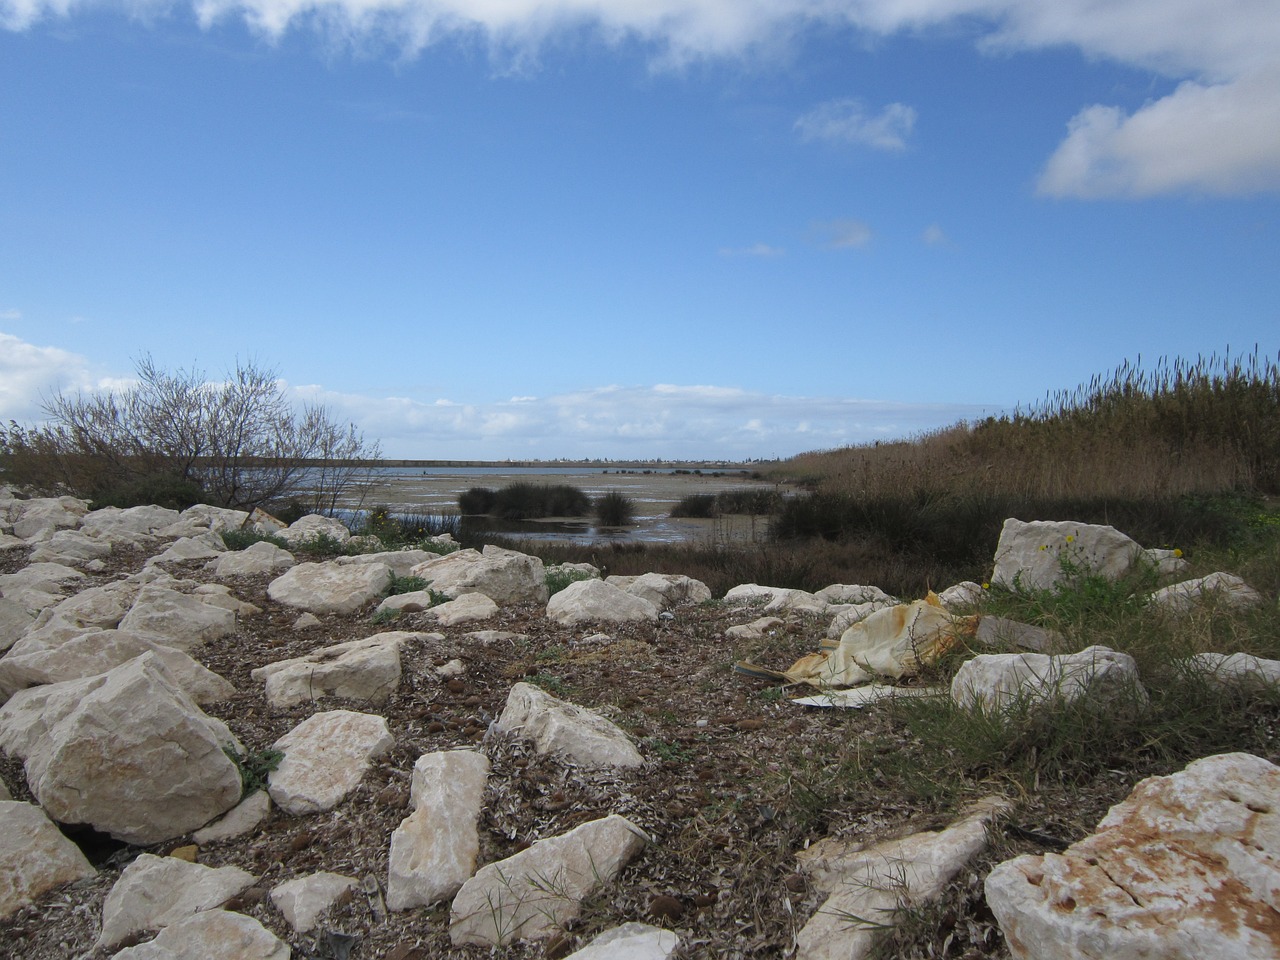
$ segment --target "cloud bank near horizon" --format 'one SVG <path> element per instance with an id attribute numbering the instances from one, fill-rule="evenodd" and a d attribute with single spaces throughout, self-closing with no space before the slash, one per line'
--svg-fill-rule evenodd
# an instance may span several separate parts
<path id="1" fill-rule="evenodd" d="M 598 459 L 735 460 L 769 459 L 881 439 L 897 439 L 1001 411 L 975 404 L 919 404 L 870 400 L 773 395 L 714 385 L 599 386 L 543 397 L 520 396 L 485 402 L 372 396 L 343 392 L 320 385 L 284 385 L 296 402 L 324 404 L 338 420 L 354 422 L 369 440 L 380 441 L 383 456 L 395 459 Z M 39 423 L 41 398 L 61 390 L 88 392 L 118 388 L 129 383 L 128 377 L 95 376 L 89 359 L 58 348 L 37 346 L 0 332 L 0 422 Z"/>
<path id="2" fill-rule="evenodd" d="M 118 10 L 150 23 L 185 9 L 206 30 L 236 18 L 273 43 L 291 31 L 315 31 L 325 46 L 364 56 L 386 52 L 409 59 L 442 42 L 487 45 L 493 62 L 502 69 L 531 69 L 543 51 L 556 45 L 597 41 L 614 47 L 638 42 L 651 49 L 654 69 L 677 69 L 696 61 L 783 55 L 813 29 L 844 30 L 872 38 L 962 23 L 985 51 L 1006 52 L 1071 47 L 1086 55 L 1145 70 L 1179 83 L 1171 93 L 1149 101 L 1130 113 L 1115 105 L 1092 103 L 1065 120 L 1066 136 L 1046 161 L 1036 187 L 1043 196 L 1080 199 L 1137 198 L 1170 193 L 1245 195 L 1280 190 L 1280 5 L 1271 0 L 1055 0 L 767 0 L 729 5 L 719 0 L 494 0 L 480 5 L 469 0 L 161 0 L 0 0 L 0 26 L 14 31 L 95 9 Z M 918 118 L 913 107 L 892 103 L 879 114 L 868 114 L 852 100 L 822 106 L 800 122 L 803 136 L 857 141 L 883 149 L 901 149 Z"/>

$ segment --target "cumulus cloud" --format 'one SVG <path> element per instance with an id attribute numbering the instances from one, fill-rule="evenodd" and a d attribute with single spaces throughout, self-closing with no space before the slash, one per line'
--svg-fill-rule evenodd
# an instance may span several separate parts
<path id="1" fill-rule="evenodd" d="M 420 401 L 402 397 L 372 397 L 305 388 L 306 398 L 326 404 L 337 416 L 355 421 L 368 436 L 378 438 L 387 457 L 441 459 L 598 458 L 726 459 L 739 460 L 778 456 L 889 437 L 902 437 L 992 412 L 989 408 L 959 404 L 907 404 L 867 400 L 773 395 L 714 385 L 657 384 L 650 386 L 607 385 L 544 397 L 480 403 Z"/>
<path id="2" fill-rule="evenodd" d="M 84 357 L 59 348 L 33 345 L 13 335 L 0 332 L 0 423 L 13 420 L 23 424 L 43 420 L 42 399 L 61 391 L 71 392 L 92 390 L 105 385 L 91 378 L 88 363 Z"/>
<path id="3" fill-rule="evenodd" d="M 839 219 L 830 221 L 817 222 L 812 225 L 812 229 L 820 244 L 830 249 L 860 249 L 868 247 L 873 237 L 873 233 L 869 225 L 856 219 Z"/>
<path id="4" fill-rule="evenodd" d="M 719 251 L 720 256 L 733 257 L 774 258 L 784 256 L 786 251 L 782 248 L 763 243 L 757 243 L 747 247 L 737 248 L 722 247 Z"/>
<path id="5" fill-rule="evenodd" d="M 364 51 L 387 42 L 407 57 L 445 40 L 484 41 L 498 58 L 528 59 L 558 34 L 588 35 L 608 45 L 636 41 L 650 46 L 656 64 L 681 64 L 701 58 L 746 57 L 817 29 L 855 30 L 875 37 L 963 20 L 984 48 L 1032 50 L 1069 46 L 1093 57 L 1153 71 L 1181 84 L 1174 92 L 1129 114 L 1115 104 L 1088 105 L 1071 120 L 1066 139 L 1048 161 L 1039 185 L 1044 194 L 1087 198 L 1148 195 L 1173 191 L 1243 194 L 1280 188 L 1280 144 L 1276 138 L 1280 77 L 1274 65 L 1280 45 L 1280 4 L 1272 0 L 1015 0 L 755 0 L 738 4 L 715 0 L 361 0 L 189 0 L 200 23 L 207 25 L 237 17 L 273 41 L 294 28 L 323 31 L 326 41 Z M 877 114 L 865 114 L 855 101 L 838 101 L 818 108 L 800 123 L 811 134 L 899 149 L 914 122 L 913 108 L 893 103 Z M 97 7 L 123 10 L 144 20 L 169 8 L 168 0 L 0 0 L 0 25 L 20 30 L 46 18 L 71 16 Z"/>
<path id="6" fill-rule="evenodd" d="M 905 149 L 907 139 L 913 130 L 917 117 L 916 109 L 901 103 L 890 103 L 877 113 L 869 114 L 861 101 L 855 98 L 843 98 L 823 103 L 801 116 L 794 125 L 804 140 L 822 140 L 863 145 L 883 150 L 898 151 Z"/>

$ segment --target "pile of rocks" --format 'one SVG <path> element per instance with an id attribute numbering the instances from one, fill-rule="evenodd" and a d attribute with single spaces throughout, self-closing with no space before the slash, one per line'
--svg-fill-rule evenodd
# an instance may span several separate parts
<path id="1" fill-rule="evenodd" d="M 270 542 L 229 553 L 220 532 L 256 526 L 294 545 L 321 535 L 342 541 L 350 534 L 333 520 L 310 516 L 284 529 L 266 517 L 199 505 L 180 513 L 155 507 L 94 510 L 71 498 L 24 500 L 0 491 L 0 553 L 16 560 L 0 582 L 0 747 L 19 762 L 32 803 L 13 801 L 0 781 L 0 919 L 101 872 L 65 834 L 103 834 L 124 847 L 129 859 L 103 901 L 92 953 L 121 958 L 283 958 L 303 944 L 328 913 L 359 894 L 375 916 L 446 905 L 451 944 L 498 948 L 529 940 L 557 941 L 596 892 L 612 883 L 653 837 L 617 811 L 587 821 L 482 865 L 480 834 L 495 738 L 520 738 L 537 754 L 561 757 L 571 770 L 641 776 L 649 760 L 610 718 L 513 677 L 504 708 L 470 747 L 423 752 L 412 762 L 407 814 L 390 836 L 384 877 L 313 871 L 277 883 L 266 892 L 282 923 L 274 930 L 238 908 L 257 879 L 245 869 L 186 861 L 208 846 L 257 835 L 273 817 L 311 818 L 349 804 L 375 762 L 397 749 L 397 736 L 376 709 L 408 684 L 403 653 L 443 637 L 434 630 L 492 623 L 516 605 L 541 605 L 548 625 L 662 629 L 682 608 L 711 599 L 705 584 L 671 574 L 584 579 L 549 597 L 540 559 L 507 549 L 379 551 L 308 563 Z M 1214 943 L 1211 956 L 1280 956 L 1266 920 L 1274 887 L 1280 772 L 1257 758 L 1235 755 L 1207 760 L 1174 777 L 1143 784 L 1100 825 L 1099 833 L 1055 858 L 1013 860 L 991 873 L 986 890 L 1015 957 L 1179 956 L 1177 943 Z M 977 655 L 955 676 L 950 695 L 970 709 L 1002 710 L 1011 702 L 1134 695 L 1141 685 L 1129 657 L 1101 648 L 1046 654 L 1056 638 L 1027 625 L 967 614 L 984 588 L 968 582 L 909 605 L 867 586 L 835 585 L 814 593 L 747 584 L 725 596 L 749 619 L 725 631 L 731 640 L 765 636 L 793 614 L 825 620 L 827 637 L 803 675 L 823 690 L 912 677 L 928 649 L 948 649 L 952 639 L 1024 646 L 1029 652 Z M 1008 806 L 992 796 L 946 828 L 868 845 L 819 843 L 798 854 L 798 870 L 829 898 L 795 935 L 798 957 L 857 957 L 904 900 L 932 897 L 985 846 L 985 827 Z M 287 614 L 296 631 L 322 634 L 309 653 L 266 661 L 248 673 L 265 710 L 298 720 L 269 745 L 279 761 L 260 788 L 244 796 L 244 769 L 254 756 L 238 738 L 236 716 L 204 712 L 247 693 L 200 661 L 207 644 L 234 637 L 244 619 Z M 1109 527 L 1008 521 L 997 550 L 993 582 L 1045 590 L 1075 564 L 1117 577 L 1139 562 L 1177 576 L 1178 558 L 1142 548 Z M 669 957 L 682 946 L 672 930 L 620 919 L 573 957 Z M 1172 585 L 1150 598 L 1175 616 L 1207 603 L 1261 603 L 1245 584 L 1219 574 Z M 1238 656 L 1206 661 L 1224 681 L 1280 678 L 1280 665 Z M 363 611 L 394 627 L 411 614 L 417 627 L 324 638 L 325 623 Z M 234 585 L 265 576 L 267 611 L 238 597 Z M 111 578 L 109 560 L 130 550 L 146 557 L 137 570 Z M 423 591 L 385 597 L 392 577 L 421 577 Z M 457 660 L 438 666 L 434 682 L 454 682 L 467 668 Z M 500 631 L 477 631 L 479 644 L 510 639 Z M 363 710 L 325 708 L 330 699 L 363 704 Z M 328 955 L 340 956 L 338 935 L 328 930 Z M 169 857 L 147 852 L 180 843 Z"/>

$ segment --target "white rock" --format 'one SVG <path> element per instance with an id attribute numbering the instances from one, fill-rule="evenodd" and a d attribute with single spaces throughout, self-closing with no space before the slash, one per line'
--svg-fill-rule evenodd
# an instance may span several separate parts
<path id="1" fill-rule="evenodd" d="M 478 822 L 490 765 L 485 755 L 472 751 L 459 750 L 423 755 L 415 764 L 411 787 L 411 800 L 414 810 L 392 834 L 387 891 L 387 907 L 393 911 L 426 905 L 453 896 L 475 872 L 479 848 Z"/>
<path id="2" fill-rule="evenodd" d="M 50 593 L 60 593 L 75 581 L 84 580 L 85 574 L 65 564 L 46 562 L 29 564 L 15 573 L 0 575 L 0 594 L 10 596 L 12 592 L 22 589 L 32 589 Z"/>
<path id="3" fill-rule="evenodd" d="M 605 581 L 649 602 L 660 611 L 667 610 L 684 603 L 699 603 L 711 599 L 711 591 L 704 583 L 683 575 L 647 573 L 637 577 L 609 577 Z"/>
<path id="4" fill-rule="evenodd" d="M 238 771 L 222 748 L 238 746 L 224 723 L 205 715 L 173 681 L 156 655 L 149 652 L 99 676 L 19 690 L 0 710 L 0 747 L 24 761 L 27 784 L 47 814 L 63 823 L 86 823 L 121 840 L 141 845 L 156 843 L 187 833 L 232 808 L 240 799 L 241 783 Z"/>
<path id="5" fill-rule="evenodd" d="M 440 554 L 419 549 L 410 549 L 406 550 L 384 551 L 336 558 L 338 564 L 355 564 L 382 563 L 391 569 L 396 577 L 405 578 L 409 577 L 413 568 L 438 557 Z"/>
<path id="6" fill-rule="evenodd" d="M 1015 646 L 1035 652 L 1043 652 L 1056 648 L 1060 649 L 1065 642 L 1061 634 L 1054 631 L 1006 618 L 984 615 L 979 618 L 974 640 L 978 643 L 989 646 Z"/>
<path id="7" fill-rule="evenodd" d="M 228 551 L 221 554 L 209 563 L 208 568 L 216 577 L 221 578 L 267 574 L 289 569 L 297 563 L 294 556 L 288 551 L 268 541 L 260 541 L 238 551 Z"/>
<path id="8" fill-rule="evenodd" d="M 31 543 L 45 534 L 50 535 L 58 529 L 78 527 L 88 511 L 88 502 L 67 496 L 52 498 L 35 498 L 24 501 L 14 501 L 10 514 L 14 535 Z"/>
<path id="9" fill-rule="evenodd" d="M 1154 569 L 1156 575 L 1162 579 L 1167 580 L 1180 575 L 1190 568 L 1189 562 L 1182 557 L 1180 550 L 1149 548 L 1142 552 L 1143 560 Z"/>
<path id="10" fill-rule="evenodd" d="M 8 599 L 0 598 L 0 654 L 8 649 L 26 632 L 30 629 L 35 619 L 22 605 Z"/>
<path id="11" fill-rule="evenodd" d="M 273 746 L 285 754 L 277 769 L 268 775 L 268 788 L 272 801 L 288 814 L 299 815 L 332 809 L 356 787 L 367 772 L 373 760 L 394 747 L 394 739 L 383 717 L 340 710 L 314 714 L 279 739 Z"/>
<path id="12" fill-rule="evenodd" d="M 1015 960 L 1151 960 L 1261 960 L 1280 956 L 1275 923 L 1276 892 L 1280 886 L 1280 769 L 1258 757 L 1237 753 L 1197 760 L 1175 775 L 1141 781 L 1126 801 L 1112 808 L 1093 834 L 1059 854 L 1018 857 L 993 868 L 985 883 L 986 897 Z"/>
<path id="13" fill-rule="evenodd" d="M 824 615 L 831 605 L 825 600 L 807 591 L 793 589 L 777 594 L 763 606 L 764 613 L 794 613 L 818 615 Z"/>
<path id="14" fill-rule="evenodd" d="M 1072 521 L 1023 521 L 1011 518 L 1005 520 L 997 546 L 991 584 L 1026 591 L 1053 590 L 1066 579 L 1069 568 L 1115 580 L 1127 574 L 1142 555 L 1142 548 L 1134 541 L 1111 526 L 1079 523 Z"/>
<path id="15" fill-rule="evenodd" d="M 389 613 L 413 613 L 426 611 L 439 601 L 440 594 L 433 595 L 430 590 L 418 590 L 389 596 L 382 600 L 375 610 L 375 615 Z M 483 596 L 478 594 L 470 594 L 470 596 Z"/>
<path id="16" fill-rule="evenodd" d="M 451 910 L 450 936 L 454 944 L 506 945 L 518 939 L 537 939 L 562 929 L 580 914 L 581 901 L 609 882 L 649 839 L 633 822 L 616 814 L 583 824 L 565 834 L 540 841 L 509 858 L 485 866 L 465 884 L 454 899 Z"/>
<path id="17" fill-rule="evenodd" d="M 1150 597 L 1151 603 L 1165 611 L 1176 614 L 1186 614 L 1198 608 L 1242 609 L 1262 604 L 1261 595 L 1238 576 L 1224 572 L 1215 572 L 1205 577 L 1173 584 L 1156 591 Z"/>
<path id="18" fill-rule="evenodd" d="M 451 601 L 446 602 L 430 609 L 427 616 L 444 626 L 449 626 L 475 621 L 486 620 L 498 614 L 500 607 L 491 599 L 482 593 L 474 592 L 463 594 Z"/>
<path id="19" fill-rule="evenodd" d="M 80 529 L 90 535 L 108 542 L 136 543 L 152 537 L 157 531 L 178 521 L 180 516 L 177 511 L 153 505 L 143 505 L 123 509 L 108 507 L 90 512 L 80 524 Z"/>
<path id="20" fill-rule="evenodd" d="M 979 655 L 964 663 L 952 681 L 951 696 L 956 705 L 971 709 L 978 708 L 993 712 L 1002 711 L 1017 703 L 1071 702 L 1085 696 L 1106 703 L 1133 697 L 1146 700 L 1133 658 L 1103 646 L 1091 646 L 1078 653 L 1060 656 L 1031 653 Z"/>
<path id="21" fill-rule="evenodd" d="M 140 931 L 161 929 L 202 911 L 216 908 L 252 885 L 255 879 L 252 874 L 233 866 L 214 868 L 172 857 L 161 857 L 143 853 L 125 868 L 104 901 L 102 929 L 95 946 L 109 948 Z"/>
<path id="22" fill-rule="evenodd" d="M 118 630 L 99 630 L 81 634 L 50 646 L 25 645 L 0 660 L 0 701 L 21 688 L 93 676 L 107 671 L 147 652 L 155 654 L 164 664 L 173 680 L 197 703 L 215 702 L 233 696 L 236 690 L 230 682 L 209 670 L 185 653 L 141 636 Z"/>
<path id="23" fill-rule="evenodd" d="M 162 565 L 211 560 L 228 551 L 219 536 L 206 532 L 196 537 L 181 537 L 173 541 L 163 552 L 148 559 L 147 564 L 157 564 Z"/>
<path id="24" fill-rule="evenodd" d="M 359 886 L 358 881 L 353 878 L 330 872 L 321 872 L 285 881 L 272 888 L 270 895 L 272 902 L 294 930 L 301 933 L 312 930 L 321 916 L 335 904 L 343 895 Z"/>
<path id="25" fill-rule="evenodd" d="M 1264 685 L 1280 685 L 1280 660 L 1263 659 L 1243 653 L 1227 655 L 1216 653 L 1200 653 L 1189 658 L 1192 665 L 1212 681 L 1224 686 L 1253 683 Z"/>
<path id="26" fill-rule="evenodd" d="M 0 799 L 0 919 L 7 917 L 22 907 L 33 902 L 47 891 L 67 883 L 95 875 L 95 870 L 74 843 L 65 837 L 37 805 Z"/>
<path id="27" fill-rule="evenodd" d="M 142 636 L 188 653 L 209 641 L 227 636 L 236 631 L 236 614 L 230 610 L 204 603 L 200 599 L 157 584 L 142 587 L 130 611 L 120 622 L 119 629 Z"/>
<path id="28" fill-rule="evenodd" d="M 763 586 L 751 583 L 735 586 L 726 592 L 724 600 L 729 602 L 754 604 L 761 603 L 766 603 L 781 595 L 785 596 L 790 591 L 786 588 Z"/>
<path id="29" fill-rule="evenodd" d="M 503 712 L 495 725 L 495 729 L 531 740 L 538 752 L 560 754 L 583 766 L 594 767 L 635 767 L 643 764 L 643 759 L 624 732 L 602 716 L 585 708 L 558 699 L 534 685 L 521 682 L 513 686 Z"/>
<path id="30" fill-rule="evenodd" d="M 391 568 L 379 563 L 342 565 L 334 562 L 319 563 L 300 563 L 269 584 L 268 596 L 277 603 L 314 613 L 351 613 L 379 597 L 387 590 L 391 580 Z"/>
<path id="31" fill-rule="evenodd" d="M 545 581 L 545 568 L 540 558 L 487 545 L 481 553 L 474 550 L 462 550 L 427 561 L 414 567 L 411 572 L 413 576 L 423 578 L 432 590 L 454 598 L 470 592 L 482 593 L 501 605 L 530 602 L 546 603 L 548 592 Z"/>
<path id="32" fill-rule="evenodd" d="M 823 840 L 798 856 L 801 869 L 811 876 L 816 886 L 830 895 L 796 937 L 797 957 L 803 960 L 858 960 L 869 955 L 884 925 L 892 925 L 901 906 L 926 903 L 935 898 L 963 866 L 986 847 L 986 828 L 991 819 L 1008 806 L 1003 800 L 989 798 L 974 805 L 960 820 L 940 832 L 929 831 L 871 845 Z"/>
<path id="33" fill-rule="evenodd" d="M 589 621 L 621 622 L 640 621 L 655 621 L 660 611 L 650 602 L 620 589 L 604 581 L 592 579 L 574 582 L 558 592 L 548 600 L 546 614 L 549 619 L 568 625 Z"/>
<path id="34" fill-rule="evenodd" d="M 154 940 L 118 951 L 111 960 L 290 960 L 291 950 L 288 944 L 278 939 L 257 921 L 244 915 L 223 910 L 208 910 L 166 927 Z"/>
<path id="35" fill-rule="evenodd" d="M 940 602 L 949 609 L 956 608 L 970 608 L 981 602 L 986 592 L 980 584 L 974 581 L 963 581 L 945 589 L 938 594 Z"/>
<path id="36" fill-rule="evenodd" d="M 318 514 L 312 514 L 302 517 L 277 534 L 291 546 L 295 546 L 326 536 L 343 544 L 351 538 L 350 530 L 338 520 Z"/>
<path id="37" fill-rule="evenodd" d="M 245 511 L 202 504 L 197 504 L 182 511 L 177 522 L 190 524 L 208 529 L 216 533 L 241 529 L 248 523 L 250 514 Z"/>
<path id="38" fill-rule="evenodd" d="M 112 548 L 111 544 L 76 530 L 60 530 L 34 549 L 28 558 L 28 563 L 49 562 L 78 566 L 92 560 L 105 558 L 111 554 Z"/>
<path id="39" fill-rule="evenodd" d="M 816 592 L 817 596 L 831 604 L 862 604 L 872 602 L 880 602 L 895 603 L 895 599 L 876 586 L 860 585 L 832 584 Z"/>
<path id="40" fill-rule="evenodd" d="M 193 832 L 192 838 L 195 843 L 202 846 L 244 835 L 255 829 L 269 817 L 272 808 L 269 794 L 264 790 L 257 790 L 246 797 L 236 806 L 225 815 L 207 826 Z"/>
<path id="41" fill-rule="evenodd" d="M 782 619 L 770 616 L 757 619 L 751 623 L 732 626 L 725 630 L 725 636 L 731 639 L 746 640 L 758 640 L 769 636 L 772 632 L 786 625 Z"/>
<path id="42" fill-rule="evenodd" d="M 569 955 L 565 960 L 667 960 L 680 944 L 680 939 L 674 932 L 647 924 L 629 922 L 601 933 L 581 949 Z"/>
<path id="43" fill-rule="evenodd" d="M 395 631 L 325 647 L 303 657 L 274 662 L 253 670 L 250 677 L 265 683 L 265 696 L 272 706 L 283 708 L 327 696 L 366 700 L 375 703 L 384 702 L 398 687 L 401 677 L 401 647 L 407 642 L 421 638 L 421 634 Z"/>

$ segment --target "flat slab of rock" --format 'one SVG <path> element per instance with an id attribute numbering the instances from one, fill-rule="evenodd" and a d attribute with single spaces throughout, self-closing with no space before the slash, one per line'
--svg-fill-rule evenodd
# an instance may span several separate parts
<path id="1" fill-rule="evenodd" d="M 292 553 L 268 541 L 260 541 L 238 551 L 228 551 L 221 554 L 206 566 L 218 578 L 261 575 L 280 572 L 292 568 L 297 562 Z"/>
<path id="2" fill-rule="evenodd" d="M 1172 776 L 1150 778 L 1139 783 L 1128 799 L 1112 808 L 1093 835 L 1056 854 L 1018 857 L 993 868 L 985 883 L 986 897 L 1015 960 L 1079 960 L 1101 956 L 1111 960 L 1258 960 L 1280 957 L 1280 935 L 1277 931 L 1276 895 L 1280 882 L 1280 768 L 1260 758 L 1239 752 L 1200 759 Z"/>
<path id="3" fill-rule="evenodd" d="M 458 750 L 424 755 L 415 763 L 411 788 L 411 802 L 415 811 L 392 833 L 387 890 L 387 905 L 392 911 L 427 905 L 454 895 L 475 872 L 479 848 L 478 820 L 480 816 L 490 763 L 484 755 L 473 751 Z"/>
<path id="4" fill-rule="evenodd" d="M 273 746 L 285 754 L 279 765 L 268 777 L 268 788 L 272 801 L 288 814 L 300 815 L 332 809 L 356 787 L 367 772 L 373 760 L 394 747 L 394 739 L 383 717 L 343 710 L 314 714 L 278 740 Z"/>
<path id="5" fill-rule="evenodd" d="M 359 886 L 358 881 L 353 878 L 330 872 L 321 872 L 291 879 L 272 888 L 270 896 L 273 903 L 293 929 L 299 932 L 307 932 L 314 928 L 319 918 L 345 895 Z"/>
<path id="6" fill-rule="evenodd" d="M 711 599 L 711 591 L 704 583 L 684 575 L 652 573 L 647 573 L 636 577 L 611 576 L 605 581 L 649 602 L 661 611 L 670 609 L 684 603 L 699 603 Z"/>
<path id="7" fill-rule="evenodd" d="M 0 654 L 9 649 L 25 632 L 30 629 L 35 619 L 22 604 L 0 597 Z"/>
<path id="8" fill-rule="evenodd" d="M 292 949 L 253 918 L 224 910 L 208 910 L 166 927 L 152 941 L 118 951 L 111 960 L 289 960 Z"/>
<path id="9" fill-rule="evenodd" d="M 193 833 L 192 838 L 195 843 L 202 846 L 243 835 L 254 829 L 268 818 L 272 809 L 269 794 L 264 790 L 257 790 L 252 793 L 221 818 Z"/>
<path id="10" fill-rule="evenodd" d="M 630 922 L 603 932 L 584 947 L 568 956 L 565 960 L 667 960 L 680 944 L 680 939 L 674 932 L 647 924 Z"/>
<path id="11" fill-rule="evenodd" d="M 532 684 L 521 682 L 513 686 L 503 712 L 495 726 L 497 730 L 531 740 L 538 752 L 559 754 L 581 765 L 592 767 L 635 767 L 643 764 L 643 759 L 624 732 L 607 719 L 588 709 L 559 699 Z"/>
<path id="12" fill-rule="evenodd" d="M 624 816 L 613 815 L 583 824 L 565 834 L 539 841 L 511 857 L 485 866 L 464 884 L 452 903 L 450 933 L 453 944 L 506 945 L 518 939 L 537 939 L 555 933 L 579 915 L 582 901 L 612 880 L 622 868 L 648 842 L 648 836 Z"/>
<path id="13" fill-rule="evenodd" d="M 1202 653 L 1190 657 L 1191 662 L 1213 682 L 1226 686 L 1252 683 L 1272 686 L 1280 684 L 1280 660 L 1261 659 L 1255 656 L 1242 653 L 1227 655 L 1216 653 Z"/>
<path id="14" fill-rule="evenodd" d="M 459 624 L 490 619 L 498 614 L 499 610 L 498 604 L 484 594 L 474 592 L 461 595 L 455 599 L 431 608 L 429 616 L 443 626 L 451 626 Z"/>
<path id="15" fill-rule="evenodd" d="M 951 684 L 951 697 L 956 704 L 965 708 L 1001 711 L 1017 703 L 1070 702 L 1085 696 L 1106 702 L 1132 697 L 1145 700 L 1145 693 L 1139 680 L 1135 661 L 1129 655 L 1094 645 L 1074 654 L 1055 656 L 1034 653 L 980 655 L 962 664 Z"/>
<path id="16" fill-rule="evenodd" d="M 188 653 L 209 641 L 230 635 L 236 628 L 236 616 L 234 612 L 219 606 L 205 603 L 197 597 L 182 593 L 159 584 L 143 586 L 128 613 L 120 622 L 119 628 L 128 632 L 141 635 Z"/>
<path id="17" fill-rule="evenodd" d="M 0 918 L 8 917 L 22 907 L 33 902 L 46 892 L 67 883 L 93 876 L 97 873 L 77 846 L 62 834 L 39 807 L 32 804 L 12 801 L 0 798 Z"/>
<path id="18" fill-rule="evenodd" d="M 1111 526 L 1064 521 L 1023 521 L 1011 517 L 1005 520 L 997 546 L 991 583 L 1011 589 L 1026 591 L 1052 590 L 1064 582 L 1072 571 L 1085 572 L 1114 580 L 1126 575 L 1143 553 L 1140 545 Z"/>
<path id="19" fill-rule="evenodd" d="M 278 536 L 292 546 L 324 537 L 330 538 L 340 543 L 346 543 L 351 537 L 351 532 L 341 521 L 318 514 L 305 515 L 278 532 Z"/>
<path id="20" fill-rule="evenodd" d="M 1217 607 L 1228 609 L 1241 609 L 1259 605 L 1263 602 L 1261 595 L 1238 576 L 1223 572 L 1216 572 L 1204 577 L 1172 584 L 1154 592 L 1149 599 L 1151 603 L 1162 610 L 1176 614 L 1187 614 L 1194 610 Z"/>
<path id="21" fill-rule="evenodd" d="M 798 934 L 796 956 L 805 960 L 858 960 L 869 955 L 884 926 L 892 925 L 899 910 L 907 903 L 920 904 L 935 898 L 962 867 L 987 846 L 986 825 L 1008 805 L 997 797 L 975 803 L 960 820 L 941 831 L 930 831 L 871 845 L 823 840 L 797 857 L 801 870 L 811 876 L 816 887 L 831 895 Z"/>
<path id="22" fill-rule="evenodd" d="M 375 703 L 384 702 L 398 687 L 402 674 L 400 651 L 404 644 L 424 635 L 405 631 L 393 631 L 320 649 L 304 657 L 275 662 L 253 670 L 250 677 L 265 683 L 265 695 L 271 706 L 286 707 L 327 696 L 366 700 Z"/>
<path id="23" fill-rule="evenodd" d="M 0 747 L 23 760 L 28 786 L 46 812 L 61 823 L 85 823 L 126 842 L 143 845 L 161 842 L 196 829 L 233 807 L 240 799 L 242 779 L 223 748 L 239 746 L 224 723 L 206 715 L 172 679 L 157 655 L 149 652 L 101 675 L 21 690 L 0 709 Z"/>
<path id="24" fill-rule="evenodd" d="M 171 857 L 161 857 L 143 853 L 126 867 L 104 901 L 102 929 L 95 946 L 112 948 L 136 932 L 161 929 L 203 911 L 218 907 L 253 884 L 255 876 L 235 866 L 214 868 Z"/>
<path id="25" fill-rule="evenodd" d="M 412 575 L 424 579 L 431 589 L 453 598 L 472 592 L 480 592 L 501 605 L 529 602 L 546 603 L 548 592 L 545 581 L 545 568 L 540 558 L 487 545 L 482 552 L 466 549 L 429 560 L 412 568 Z"/>
<path id="26" fill-rule="evenodd" d="M 384 564 L 340 564 L 331 561 L 323 563 L 300 563 L 269 584 L 268 596 L 277 603 L 318 614 L 327 613 L 351 613 L 378 598 L 387 590 L 391 580 L 391 568 Z"/>
<path id="27" fill-rule="evenodd" d="M 605 581 L 593 579 L 571 583 L 548 600 L 546 614 L 549 619 L 568 625 L 589 621 L 617 622 L 654 621 L 659 617 L 659 609 L 652 603 Z"/>

